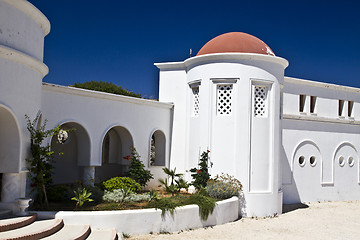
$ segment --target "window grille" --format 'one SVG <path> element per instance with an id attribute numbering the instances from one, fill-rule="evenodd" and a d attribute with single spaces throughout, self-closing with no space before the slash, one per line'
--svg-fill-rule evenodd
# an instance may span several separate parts
<path id="1" fill-rule="evenodd" d="M 218 85 L 217 88 L 217 111 L 218 115 L 230 115 L 232 111 L 232 93 L 233 85 L 231 84 L 229 85 Z"/>
<path id="2" fill-rule="evenodd" d="M 195 117 L 199 115 L 199 87 L 194 87 L 193 89 L 192 87 L 193 97 L 193 108 L 192 115 Z"/>
<path id="3" fill-rule="evenodd" d="M 254 116 L 257 117 L 265 117 L 266 115 L 266 107 L 267 91 L 267 87 L 261 86 L 255 86 L 254 89 Z"/>

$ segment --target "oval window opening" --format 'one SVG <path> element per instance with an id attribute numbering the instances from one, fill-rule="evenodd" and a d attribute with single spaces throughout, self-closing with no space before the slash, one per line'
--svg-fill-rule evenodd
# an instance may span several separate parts
<path id="1" fill-rule="evenodd" d="M 316 160 L 315 156 L 311 156 L 310 159 L 310 164 L 313 168 L 316 164 Z"/>
<path id="2" fill-rule="evenodd" d="M 349 157 L 348 159 L 348 163 L 350 167 L 353 167 L 354 165 L 354 158 L 353 157 Z"/>
<path id="3" fill-rule="evenodd" d="M 300 166 L 303 167 L 305 164 L 305 157 L 304 156 L 300 156 L 298 160 Z"/>
<path id="4" fill-rule="evenodd" d="M 342 168 L 344 166 L 345 162 L 344 158 L 345 157 L 341 156 L 339 158 L 339 164 Z"/>

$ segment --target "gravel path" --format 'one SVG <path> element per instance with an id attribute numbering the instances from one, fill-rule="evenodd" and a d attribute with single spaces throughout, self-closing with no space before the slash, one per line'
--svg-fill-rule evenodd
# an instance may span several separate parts
<path id="1" fill-rule="evenodd" d="M 256 219 L 246 218 L 227 224 L 211 227 L 169 234 L 158 234 L 135 236 L 128 239 L 137 239 L 141 240 L 156 239 L 228 239 L 255 240 L 265 240 L 269 239 L 284 240 L 322 239 L 326 240 L 333 239 L 339 240 L 343 239 L 350 240 L 360 239 L 360 201 L 351 201 L 347 202 L 336 202 L 316 203 L 293 205 L 286 205 L 284 208 L 285 213 L 276 218 Z"/>

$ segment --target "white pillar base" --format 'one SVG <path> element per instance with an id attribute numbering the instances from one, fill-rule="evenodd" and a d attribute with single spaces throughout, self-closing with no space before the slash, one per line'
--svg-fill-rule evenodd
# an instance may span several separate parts
<path id="1" fill-rule="evenodd" d="M 18 211 L 17 203 L 16 199 L 25 197 L 26 189 L 26 172 L 23 172 L 19 173 L 3 173 L 2 182 L 1 202 L 1 206 L 3 206 L 13 211 L 14 213 Z"/>

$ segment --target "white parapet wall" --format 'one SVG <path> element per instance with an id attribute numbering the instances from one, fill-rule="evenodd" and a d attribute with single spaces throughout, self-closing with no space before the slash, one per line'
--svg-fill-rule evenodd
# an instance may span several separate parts
<path id="1" fill-rule="evenodd" d="M 133 235 L 145 234 L 163 232 L 173 232 L 210 226 L 218 225 L 234 221 L 239 218 L 239 198 L 234 197 L 218 202 L 213 212 L 206 221 L 201 221 L 199 214 L 199 207 L 196 205 L 189 205 L 177 208 L 173 216 L 168 211 L 163 218 L 161 215 L 161 210 L 151 209 L 129 210 L 103 211 L 60 211 L 55 214 L 55 219 L 63 219 L 65 224 L 87 224 L 94 228 L 115 228 L 118 233 L 123 233 Z"/>

